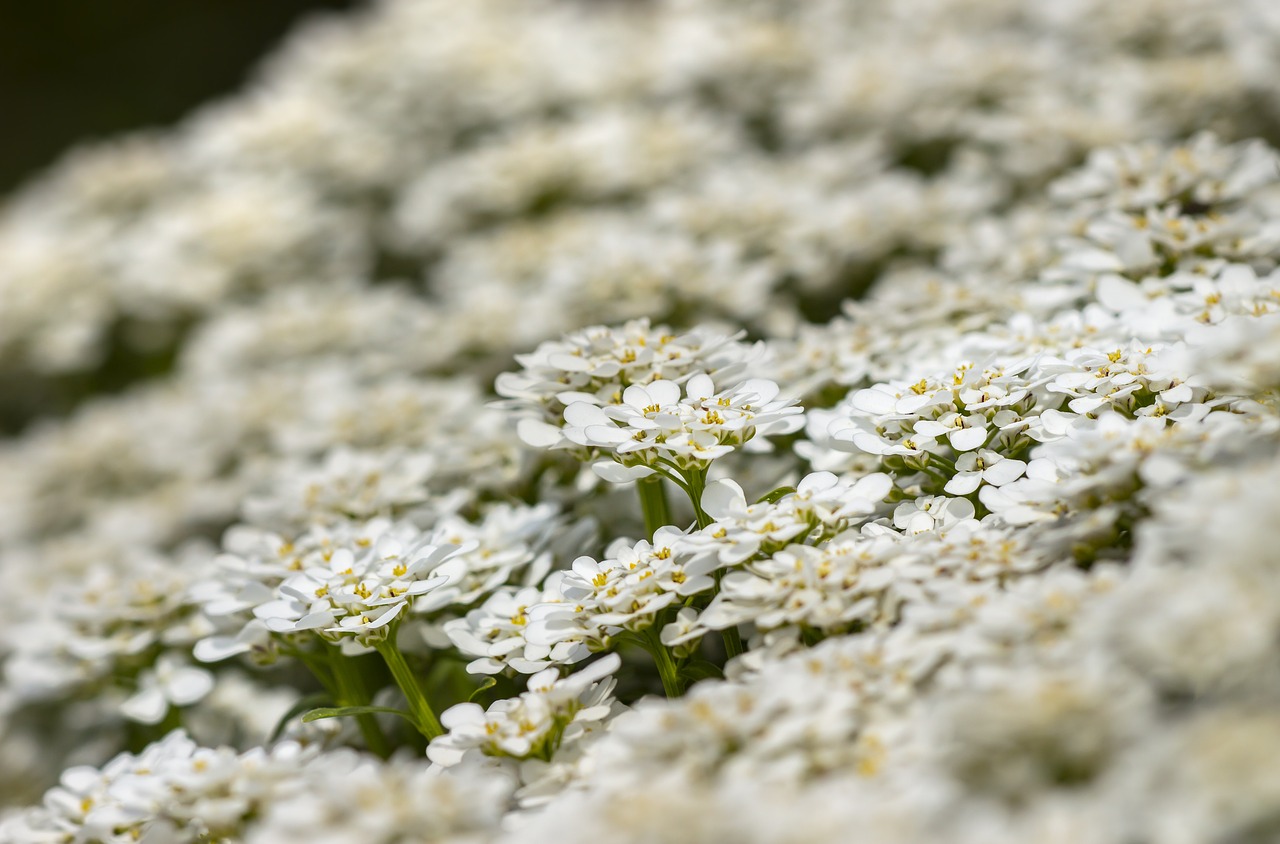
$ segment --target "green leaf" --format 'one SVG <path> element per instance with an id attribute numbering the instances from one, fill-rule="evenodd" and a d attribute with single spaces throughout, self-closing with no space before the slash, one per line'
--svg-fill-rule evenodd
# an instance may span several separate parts
<path id="1" fill-rule="evenodd" d="M 485 678 L 481 685 L 474 690 L 468 697 L 468 701 L 473 702 L 483 692 L 497 684 L 497 678 L 490 676 Z"/>
<path id="2" fill-rule="evenodd" d="M 692 659 L 681 665 L 681 672 L 692 680 L 715 679 L 723 679 L 724 674 L 722 669 L 710 661 L 699 659 Z"/>
<path id="3" fill-rule="evenodd" d="M 413 718 L 409 712 L 391 707 L 360 705 L 361 706 L 328 707 L 313 709 L 305 714 L 302 719 L 303 723 L 308 723 L 326 718 L 343 717 L 382 713 L 394 714 L 412 722 Z"/>
<path id="4" fill-rule="evenodd" d="M 270 735 L 268 742 L 273 742 L 278 739 L 288 722 L 302 713 L 330 700 L 328 693 L 318 692 L 304 697 L 297 701 L 279 720 Z"/>
<path id="5" fill-rule="evenodd" d="M 792 486 L 784 486 L 774 490 L 761 497 L 756 503 L 775 503 L 785 496 L 792 493 L 796 492 L 796 488 Z"/>

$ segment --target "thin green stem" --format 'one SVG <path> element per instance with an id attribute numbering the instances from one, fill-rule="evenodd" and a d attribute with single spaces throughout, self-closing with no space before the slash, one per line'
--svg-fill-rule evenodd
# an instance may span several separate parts
<path id="1" fill-rule="evenodd" d="M 733 626 L 722 631 L 722 638 L 726 653 L 726 662 L 742 654 L 744 649 L 740 634 L 736 626 Z"/>
<path id="2" fill-rule="evenodd" d="M 941 465 L 946 469 L 953 473 L 957 471 L 954 461 L 940 454 L 930 452 L 925 454 L 921 455 L 921 459 L 927 463 L 936 463 Z"/>
<path id="3" fill-rule="evenodd" d="M 646 533 L 651 538 L 658 529 L 671 523 L 666 491 L 661 478 L 651 476 L 637 481 L 637 487 L 644 516 Z"/>
<path id="4" fill-rule="evenodd" d="M 655 627 L 646 631 L 647 648 L 653 656 L 661 678 L 665 694 L 669 698 L 679 698 L 683 693 L 683 685 L 678 668 L 668 648 L 660 641 Z"/>
<path id="5" fill-rule="evenodd" d="M 670 481 L 688 494 L 690 490 L 677 469 L 675 475 L 670 471 L 664 470 L 659 468 L 655 470 L 658 475 Z M 659 459 L 658 463 L 668 463 L 670 462 Z"/>
<path id="6" fill-rule="evenodd" d="M 325 644 L 320 653 L 310 653 L 304 650 L 288 646 L 280 646 L 280 653 L 296 659 L 308 668 L 316 678 L 335 699 L 337 695 L 335 683 L 330 669 L 331 659 L 327 653 L 331 648 Z"/>
<path id="7" fill-rule="evenodd" d="M 403 654 L 395 643 L 394 636 L 390 636 L 375 647 L 389 668 L 395 681 L 407 700 L 418 731 L 429 740 L 442 735 L 444 731 L 416 677 L 406 662 Z"/>
<path id="8" fill-rule="evenodd" d="M 363 706 L 370 704 L 370 697 L 358 667 L 351 658 L 344 656 L 338 646 L 328 647 L 329 663 L 332 673 L 338 706 Z M 369 750 L 384 759 L 390 755 L 390 748 L 384 735 L 374 716 L 366 713 L 355 717 L 362 735 Z"/>
<path id="9" fill-rule="evenodd" d="M 944 486 L 951 480 L 951 478 L 939 471 L 927 465 L 920 466 L 920 470 Z"/>
<path id="10" fill-rule="evenodd" d="M 738 627 L 734 625 L 722 631 L 721 634 L 726 654 L 726 662 L 731 659 L 742 654 L 744 649 Z M 719 595 L 720 587 L 723 571 L 717 571 L 714 576 L 715 580 L 714 595 Z"/>
<path id="11" fill-rule="evenodd" d="M 708 527 L 713 521 L 703 510 L 701 503 L 706 484 L 707 468 L 700 468 L 690 469 L 685 476 L 688 484 L 688 492 L 694 508 L 698 528 Z"/>

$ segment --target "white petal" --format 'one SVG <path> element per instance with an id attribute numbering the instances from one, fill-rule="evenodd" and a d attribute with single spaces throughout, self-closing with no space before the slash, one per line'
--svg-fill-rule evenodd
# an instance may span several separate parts
<path id="1" fill-rule="evenodd" d="M 571 676 L 574 680 L 579 680 L 585 685 L 596 682 L 616 672 L 621 664 L 620 656 L 616 653 L 610 653 Z"/>
<path id="2" fill-rule="evenodd" d="M 727 518 L 745 511 L 746 507 L 745 493 L 737 483 L 729 479 L 723 479 L 708 483 L 704 490 L 701 502 L 702 508 L 706 514 L 717 520 Z"/>
<path id="3" fill-rule="evenodd" d="M 927 392 L 919 395 L 913 394 L 909 394 L 896 401 L 894 406 L 897 413 L 902 414 L 911 415 L 935 402 L 935 395 Z"/>
<path id="4" fill-rule="evenodd" d="M 217 662 L 236 655 L 248 652 L 252 648 L 249 644 L 231 636 L 213 636 L 201 640 L 195 644 L 193 651 L 195 658 L 202 662 Z"/>
<path id="5" fill-rule="evenodd" d="M 893 414 L 898 400 L 893 395 L 883 391 L 874 389 L 866 389 L 855 392 L 850 400 L 852 407 L 864 413 L 875 415 Z"/>
<path id="6" fill-rule="evenodd" d="M 463 758 L 466 751 L 454 745 L 445 743 L 438 738 L 428 746 L 426 755 L 431 761 L 444 767 L 448 767 L 458 764 Z"/>
<path id="7" fill-rule="evenodd" d="M 572 391 L 563 391 L 555 394 L 555 398 L 565 407 L 576 402 L 584 402 L 590 404 L 601 404 L 596 396 L 590 393 L 570 390 Z"/>
<path id="8" fill-rule="evenodd" d="M 466 669 L 467 673 L 471 674 L 492 675 L 497 674 L 504 670 L 506 666 L 501 662 L 488 658 L 480 658 L 468 663 Z"/>
<path id="9" fill-rule="evenodd" d="M 545 422 L 533 419 L 521 419 L 517 425 L 517 433 L 522 442 L 534 448 L 549 448 L 559 443 L 563 439 L 560 429 Z"/>
<path id="10" fill-rule="evenodd" d="M 290 629 L 299 630 L 309 630 L 323 628 L 334 624 L 334 616 L 332 611 L 326 610 L 309 613 L 298 620 Z"/>
<path id="11" fill-rule="evenodd" d="M 204 698 L 212 689 L 214 685 L 213 675 L 209 672 L 195 667 L 184 667 L 173 672 L 167 684 L 167 691 L 169 699 L 177 706 L 188 706 Z"/>
<path id="12" fill-rule="evenodd" d="M 452 706 L 440 714 L 440 722 L 443 727 L 450 730 L 463 726 L 482 724 L 485 720 L 485 713 L 483 708 L 476 703 L 466 702 Z"/>
<path id="13" fill-rule="evenodd" d="M 584 555 L 576 558 L 571 565 L 571 570 L 584 579 L 590 580 L 596 576 L 600 570 L 599 566 L 595 559 L 589 556 Z"/>
<path id="14" fill-rule="evenodd" d="M 886 473 L 874 473 L 858 480 L 854 485 L 851 491 L 853 495 L 870 501 L 874 503 L 879 503 L 889 494 L 893 486 L 893 479 Z"/>
<path id="15" fill-rule="evenodd" d="M 629 406 L 641 410 L 649 405 L 653 404 L 648 391 L 643 387 L 638 385 L 630 385 L 623 392 L 623 402 Z"/>
<path id="16" fill-rule="evenodd" d="M 389 609 L 370 624 L 368 625 L 368 629 L 379 629 L 391 623 L 394 619 L 400 615 L 407 605 L 406 603 L 401 603 Z"/>
<path id="17" fill-rule="evenodd" d="M 611 425 L 609 418 L 600 407 L 584 402 L 576 402 L 567 406 L 564 412 L 564 418 L 567 424 L 583 428 L 593 425 Z"/>
<path id="18" fill-rule="evenodd" d="M 598 461 L 591 466 L 597 476 L 611 483 L 624 483 L 639 479 L 653 474 L 654 470 L 646 466 L 641 466 L 626 467 L 613 461 Z"/>
<path id="19" fill-rule="evenodd" d="M 590 364 L 583 357 L 566 353 L 556 353 L 548 356 L 547 362 L 550 366 L 567 371 L 585 371 L 590 368 Z"/>
<path id="20" fill-rule="evenodd" d="M 1077 415 L 1064 413 L 1055 409 L 1043 411 L 1039 418 L 1045 432 L 1055 437 L 1065 436 L 1080 419 Z"/>
<path id="21" fill-rule="evenodd" d="M 907 520 L 904 528 L 904 532 L 909 535 L 913 535 L 930 531 L 934 528 L 934 519 L 927 513 L 921 512 L 917 512 Z"/>
<path id="22" fill-rule="evenodd" d="M 987 468 L 982 474 L 984 479 L 989 483 L 998 487 L 1011 482 L 1022 476 L 1026 469 L 1026 463 L 1020 460 L 1012 459 L 1004 459 Z"/>
<path id="23" fill-rule="evenodd" d="M 297 606 L 294 601 L 276 600 L 259 606 L 254 609 L 254 614 L 258 619 L 265 620 L 284 618 L 292 620 L 300 616 Z"/>
<path id="24" fill-rule="evenodd" d="M 833 472 L 824 471 L 811 473 L 802 479 L 797 486 L 797 492 L 802 495 L 824 491 L 838 484 L 838 478 Z"/>
<path id="25" fill-rule="evenodd" d="M 168 709 L 168 703 L 159 689 L 155 688 L 148 688 L 140 691 L 125 701 L 121 706 L 121 712 L 131 720 L 146 724 L 157 724 L 163 719 Z"/>
<path id="26" fill-rule="evenodd" d="M 924 436 L 934 437 L 934 438 L 955 433 L 956 429 L 932 420 L 922 420 L 914 423 L 914 433 Z"/>
<path id="27" fill-rule="evenodd" d="M 1164 401 L 1172 403 L 1179 403 L 1190 402 L 1194 396 L 1191 388 L 1188 384 L 1184 383 L 1160 392 L 1160 398 Z"/>
<path id="28" fill-rule="evenodd" d="M 1095 294 L 1100 304 L 1110 310 L 1118 312 L 1147 306 L 1149 300 L 1136 283 L 1117 275 L 1107 274 L 1100 277 L 1096 287 Z"/>
<path id="29" fill-rule="evenodd" d="M 983 476 L 977 472 L 962 472 L 953 477 L 945 486 L 944 489 L 947 493 L 954 495 L 967 495 L 977 489 L 980 484 Z"/>
<path id="30" fill-rule="evenodd" d="M 624 430 L 612 424 L 598 425 L 594 424 L 584 428 L 585 438 L 591 445 L 620 445 L 628 442 L 633 437 Z"/>
<path id="31" fill-rule="evenodd" d="M 946 522 L 951 523 L 955 521 L 966 519 L 973 517 L 976 511 L 972 502 L 964 498 L 956 498 L 952 499 L 947 499 L 942 506 L 947 517 Z"/>
<path id="32" fill-rule="evenodd" d="M 699 373 L 690 378 L 686 386 L 686 393 L 690 399 L 699 400 L 705 399 L 715 395 L 715 388 L 713 380 L 709 376 L 704 373 Z"/>
<path id="33" fill-rule="evenodd" d="M 877 436 L 863 431 L 858 431 L 852 435 L 852 443 L 855 448 L 866 453 L 879 455 L 884 454 L 890 446 Z"/>
<path id="34" fill-rule="evenodd" d="M 680 388 L 674 382 L 667 380 L 657 380 L 647 386 L 647 391 L 652 403 L 662 406 L 670 406 L 678 403 L 680 398 Z"/>
<path id="35" fill-rule="evenodd" d="M 947 436 L 952 447 L 961 452 L 968 451 L 980 447 L 985 443 L 987 436 L 986 429 L 979 427 L 972 427 L 954 431 Z"/>
<path id="36" fill-rule="evenodd" d="M 772 381 L 764 379 L 749 379 L 740 387 L 739 391 L 753 393 L 758 397 L 753 404 L 758 406 L 773 401 L 780 392 L 778 385 Z"/>

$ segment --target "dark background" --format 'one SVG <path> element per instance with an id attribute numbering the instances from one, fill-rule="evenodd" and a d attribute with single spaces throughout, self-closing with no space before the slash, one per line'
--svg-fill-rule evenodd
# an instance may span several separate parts
<path id="1" fill-rule="evenodd" d="M 311 13 L 363 5 L 357 0 L 0 0 L 0 196 L 54 162 L 65 151 L 78 143 L 138 128 L 171 124 L 203 102 L 234 91 L 295 22 Z"/>

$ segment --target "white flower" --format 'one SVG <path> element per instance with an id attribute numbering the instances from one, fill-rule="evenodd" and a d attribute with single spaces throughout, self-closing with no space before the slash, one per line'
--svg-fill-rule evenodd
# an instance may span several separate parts
<path id="1" fill-rule="evenodd" d="M 368 549 L 339 549 L 322 565 L 311 566 L 280 584 L 278 599 L 255 607 L 254 614 L 274 632 L 283 633 L 312 630 L 335 637 L 353 633 L 362 644 L 385 638 L 387 626 L 405 611 L 416 597 L 456 582 L 464 570 L 464 564 L 457 557 L 461 549 L 454 545 L 436 544 L 433 537 L 407 537 L 407 542 L 388 532 Z"/>
<path id="2" fill-rule="evenodd" d="M 560 679 L 558 669 L 547 669 L 528 678 L 528 691 L 515 698 L 497 701 L 486 710 L 473 703 L 458 704 L 442 713 L 441 722 L 448 732 L 430 743 L 427 752 L 432 761 L 445 766 L 457 765 L 468 750 L 478 749 L 486 755 L 518 758 L 539 757 L 549 762 L 565 743 L 579 739 L 590 724 L 608 718 L 613 708 L 612 692 L 616 682 L 608 676 L 617 671 L 621 663 L 617 654 L 610 654 L 579 671 Z"/>
<path id="3" fill-rule="evenodd" d="M 643 466 L 652 470 L 664 461 L 679 469 L 702 468 L 759 435 L 792 432 L 804 424 L 794 400 L 778 399 L 778 385 L 759 379 L 748 380 L 728 390 L 717 392 L 711 377 L 699 372 L 688 380 L 682 398 L 679 386 L 669 381 L 656 381 L 644 387 L 633 385 L 624 389 L 622 403 L 602 408 L 586 402 L 574 402 L 565 409 L 563 435 L 570 442 L 596 452 L 610 454 L 623 466 Z"/>
<path id="4" fill-rule="evenodd" d="M 815 472 L 801 479 L 795 490 L 779 497 L 776 501 L 747 504 L 746 495 L 735 481 L 724 479 L 707 484 L 702 500 L 703 511 L 714 520 L 712 524 L 690 535 L 685 541 L 686 547 L 710 551 L 714 556 L 693 566 L 692 571 L 702 571 L 714 558 L 720 566 L 737 564 L 763 551 L 767 553 L 794 541 L 815 541 L 832 536 L 873 516 L 892 487 L 892 479 L 884 473 L 875 473 L 853 480 L 841 479 L 829 472 Z"/>
<path id="5" fill-rule="evenodd" d="M 565 601 L 561 587 L 566 571 L 555 571 L 548 576 L 541 587 L 504 587 L 497 590 L 478 607 L 467 612 L 464 617 L 450 620 L 443 624 L 444 633 L 459 651 L 474 658 L 467 666 L 468 673 L 495 674 L 509 668 L 528 674 L 538 672 L 552 665 L 565 665 L 579 662 L 591 655 L 586 642 L 568 639 L 547 644 L 531 643 L 525 635 L 533 610 L 535 615 L 550 612 L 548 608 Z"/>
<path id="6" fill-rule="evenodd" d="M 621 404 L 626 387 L 651 385 L 665 381 L 681 384 L 696 372 L 708 372 L 731 384 L 752 351 L 738 341 L 741 335 L 728 336 L 703 328 L 680 334 L 662 326 L 652 327 L 647 319 L 639 319 L 617 327 L 596 326 L 568 334 L 560 340 L 544 342 L 533 353 L 515 356 L 523 370 L 498 376 L 494 388 L 505 400 L 497 404 L 520 415 L 519 432 L 523 441 L 535 447 L 556 447 L 566 443 L 558 429 L 563 425 L 563 409 L 575 402 L 604 406 Z"/>
<path id="7" fill-rule="evenodd" d="M 1022 476 L 1027 464 L 1021 460 L 1006 458 L 990 450 L 983 449 L 976 452 L 967 452 L 959 455 L 955 464 L 957 472 L 944 486 L 944 490 L 951 495 L 962 496 L 972 493 L 983 483 L 998 487 L 1011 482 Z"/>
<path id="8" fill-rule="evenodd" d="M 892 519 L 894 527 L 908 534 L 915 534 L 952 525 L 965 520 L 972 519 L 975 513 L 974 505 L 967 498 L 955 498 L 944 496 L 924 496 L 900 503 L 894 510 Z"/>
<path id="9" fill-rule="evenodd" d="M 129 719 L 147 724 L 158 724 L 163 720 L 170 706 L 181 707 L 189 706 L 201 700 L 213 689 L 214 677 L 209 671 L 190 665 L 169 653 L 161 656 L 153 668 L 144 670 L 138 678 L 138 691 L 121 705 L 121 711 Z"/>

